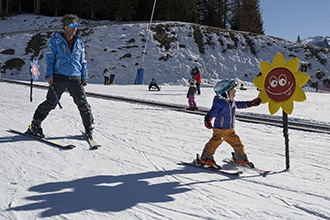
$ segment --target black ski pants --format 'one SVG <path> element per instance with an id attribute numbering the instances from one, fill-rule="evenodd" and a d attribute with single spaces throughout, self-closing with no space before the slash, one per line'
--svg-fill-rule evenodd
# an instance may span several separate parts
<path id="1" fill-rule="evenodd" d="M 34 114 L 33 119 L 42 122 L 47 116 L 51 110 L 55 109 L 64 91 L 67 89 L 74 102 L 78 108 L 84 125 L 85 129 L 89 129 L 92 125 L 94 121 L 90 106 L 87 100 L 86 94 L 83 86 L 81 82 L 81 76 L 73 77 L 69 77 L 62 75 L 54 74 L 53 85 L 54 90 L 49 86 L 45 101 L 40 104 L 39 105 Z"/>

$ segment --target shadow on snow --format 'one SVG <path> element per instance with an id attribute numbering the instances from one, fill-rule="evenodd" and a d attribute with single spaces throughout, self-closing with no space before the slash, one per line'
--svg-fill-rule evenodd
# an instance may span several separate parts
<path id="1" fill-rule="evenodd" d="M 117 176 L 107 175 L 103 175 L 83 178 L 71 181 L 43 183 L 32 187 L 28 190 L 39 194 L 27 197 L 25 199 L 36 202 L 20 206 L 11 207 L 6 211 L 27 211 L 45 209 L 40 215 L 40 217 L 50 217 L 63 214 L 75 213 L 86 210 L 92 210 L 100 212 L 119 212 L 131 208 L 139 203 L 157 203 L 174 201 L 173 195 L 186 192 L 191 190 L 190 184 L 180 185 L 180 182 L 174 182 L 152 183 L 147 181 L 146 179 L 158 178 L 166 175 L 185 174 L 201 172 L 193 168 L 185 167 L 182 169 L 163 171 L 152 171 L 143 173 L 131 174 Z M 217 181 L 224 181 L 232 179 L 224 176 L 225 178 Z M 198 181 L 191 184 L 198 184 Z M 204 180 L 201 184 L 206 184 Z"/>

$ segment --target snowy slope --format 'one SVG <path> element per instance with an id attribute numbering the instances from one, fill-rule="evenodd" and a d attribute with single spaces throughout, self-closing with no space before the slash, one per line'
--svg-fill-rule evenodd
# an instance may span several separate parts
<path id="1" fill-rule="evenodd" d="M 330 58 L 329 50 L 310 46 L 268 36 L 256 35 L 245 32 L 235 32 L 228 30 L 221 30 L 205 26 L 198 26 L 190 23 L 174 22 L 154 23 L 149 33 L 146 23 L 133 23 L 127 24 L 104 21 L 88 21 L 80 20 L 78 32 L 86 46 L 89 73 L 98 76 L 90 83 L 103 83 L 102 73 L 105 67 L 109 67 L 112 73 L 116 75 L 116 84 L 126 85 L 134 83 L 137 71 L 142 66 L 144 70 L 144 81 L 147 85 L 153 77 L 161 84 L 171 83 L 177 85 L 185 85 L 184 79 L 190 78 L 190 71 L 193 66 L 198 66 L 201 70 L 203 78 L 203 85 L 214 85 L 219 79 L 228 78 L 237 78 L 238 81 L 251 82 L 260 71 L 259 66 L 260 61 L 272 62 L 273 58 L 277 52 L 282 53 L 287 60 L 296 56 L 307 68 L 306 72 L 310 74 L 312 82 L 330 78 L 330 70 L 327 62 Z M 45 65 L 44 60 L 47 42 L 55 30 L 61 30 L 60 17 L 53 17 L 37 16 L 29 14 L 24 14 L 11 17 L 7 17 L 0 20 L 0 58 L 6 70 L 2 77 L 23 80 L 29 79 L 29 68 L 32 58 L 40 59 L 41 74 L 40 79 L 44 81 L 45 71 Z M 19 68 L 12 66 L 13 59 L 20 59 L 24 64 Z M 325 75 L 322 79 L 317 79 L 315 74 L 318 69 L 324 71 Z M 148 35 L 149 35 L 144 61 L 142 64 L 142 53 L 144 52 Z"/>
<path id="2" fill-rule="evenodd" d="M 82 126 L 78 111 L 67 93 L 61 98 L 62 110 L 56 108 L 42 124 L 47 136 L 53 140 L 78 145 L 74 150 L 64 151 L 30 139 L 5 132 L 9 128 L 24 130 L 29 122 L 36 107 L 45 98 L 46 90 L 34 88 L 33 102 L 29 102 L 29 87 L 0 82 L 0 156 L 0 219 L 79 219 L 84 220 L 99 219 L 330 219 L 329 174 L 328 160 L 330 156 L 328 151 L 330 136 L 326 134 L 289 130 L 291 165 L 290 171 L 285 171 L 284 142 L 282 128 L 236 121 L 236 129 L 246 147 L 250 160 L 260 167 L 273 170 L 266 178 L 246 169 L 239 179 L 179 165 L 179 161 L 191 161 L 196 153 L 200 153 L 213 132 L 203 127 L 203 117 L 160 108 L 94 98 L 89 97 L 96 123 L 95 137 L 104 146 L 96 151 L 88 151 L 88 146 L 81 136 Z M 87 91 L 164 102 L 186 104 L 186 86 L 163 86 L 161 92 L 148 92 L 146 86 L 141 85 L 131 86 L 116 85 L 108 86 L 90 84 L 86 87 Z M 327 102 L 329 94 L 307 93 L 307 102 L 295 103 L 294 113 L 289 117 L 302 117 L 312 120 L 330 122 L 328 117 L 322 116 L 330 110 Z M 196 98 L 200 107 L 210 108 L 213 94 L 210 88 L 202 88 L 202 95 Z M 225 142 L 217 151 L 215 158 L 221 164 L 222 159 L 229 157 L 232 149 Z M 236 100 L 253 99 L 257 93 L 254 87 L 245 91 L 237 91 Z M 241 111 L 268 114 L 266 106 L 262 106 Z"/>

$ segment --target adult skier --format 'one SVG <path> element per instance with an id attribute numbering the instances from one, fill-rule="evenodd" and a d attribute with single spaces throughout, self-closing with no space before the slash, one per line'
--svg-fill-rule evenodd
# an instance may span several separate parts
<path id="1" fill-rule="evenodd" d="M 78 27 L 78 16 L 73 14 L 65 14 L 62 20 L 63 33 L 56 32 L 50 40 L 48 46 L 46 58 L 47 67 L 45 76 L 48 83 L 49 87 L 45 101 L 38 106 L 34 113 L 32 121 L 26 133 L 40 137 L 45 137 L 41 125 L 42 121 L 46 118 L 50 111 L 54 109 L 59 102 L 62 94 L 67 89 L 72 97 L 74 102 L 77 106 L 80 113 L 87 137 L 92 138 L 93 125 L 94 121 L 90 106 L 87 100 L 86 94 L 83 86 L 86 86 L 88 81 L 87 64 L 85 53 L 85 47 L 83 42 L 75 35 Z"/>

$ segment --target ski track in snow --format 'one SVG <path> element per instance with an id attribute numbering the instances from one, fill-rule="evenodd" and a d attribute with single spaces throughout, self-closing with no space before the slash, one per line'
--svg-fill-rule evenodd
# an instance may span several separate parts
<path id="1" fill-rule="evenodd" d="M 64 109 L 54 109 L 43 123 L 43 128 L 47 136 L 52 140 L 77 145 L 75 149 L 64 151 L 27 138 L 6 132 L 8 128 L 25 130 L 36 107 L 45 98 L 46 90 L 34 89 L 33 102 L 29 102 L 28 87 L 4 83 L 0 83 L 0 91 L 4 94 L 0 98 L 0 128 L 1 177 L 0 219 L 178 219 L 330 219 L 329 172 L 327 161 L 329 157 L 328 145 L 330 138 L 327 134 L 289 130 L 291 169 L 285 172 L 284 141 L 281 128 L 270 126 L 236 121 L 236 130 L 246 147 L 249 157 L 258 167 L 273 170 L 267 177 L 263 177 L 250 170 L 245 170 L 241 177 L 232 177 L 176 164 L 182 161 L 191 162 L 197 153 L 201 153 L 203 147 L 213 132 L 204 128 L 202 116 L 183 113 L 155 107 L 89 98 L 96 124 L 95 137 L 103 146 L 95 151 L 90 151 L 87 143 L 81 136 L 82 125 L 79 113 L 68 94 L 64 94 L 61 100 Z M 186 103 L 185 94 L 187 87 L 162 87 L 162 92 L 168 89 L 169 93 L 147 93 L 145 86 L 133 87 L 132 91 L 118 85 L 116 92 L 128 93 L 148 99 L 173 100 L 170 90 L 184 94 L 176 102 Z M 232 148 L 224 142 L 218 149 L 215 156 L 220 165 L 222 159 L 229 158 Z M 212 100 L 206 89 L 202 87 L 203 95 L 196 98 L 206 109 Z M 238 93 L 236 99 L 253 98 L 253 93 Z M 102 86 L 90 85 L 89 89 L 110 91 Z M 294 117 L 304 114 L 309 117 L 307 109 L 304 113 L 301 108 Z M 321 100 L 313 96 L 317 104 Z M 263 111 L 264 105 L 257 111 Z"/>

